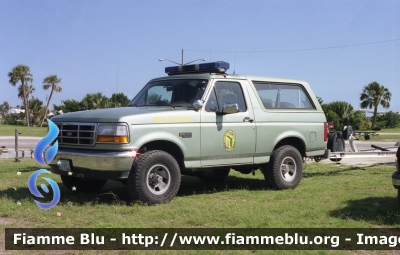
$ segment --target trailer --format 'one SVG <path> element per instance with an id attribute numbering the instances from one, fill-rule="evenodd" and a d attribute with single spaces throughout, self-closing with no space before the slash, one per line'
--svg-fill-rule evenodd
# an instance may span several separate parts
<path id="1" fill-rule="evenodd" d="M 355 142 L 354 141 L 356 140 L 355 136 L 351 133 L 348 138 L 350 147 L 350 151 L 349 152 L 343 151 L 337 151 L 335 152 L 329 151 L 329 155 L 328 157 L 331 161 L 335 161 L 337 162 L 343 159 L 344 158 L 360 158 L 381 157 L 395 157 L 399 145 L 396 144 L 392 147 L 382 147 L 374 145 L 371 145 L 372 149 L 368 150 L 364 150 L 360 151 L 357 147 Z M 397 143 L 400 144 L 400 142 Z"/>
<path id="2" fill-rule="evenodd" d="M 378 136 L 379 134 L 375 131 L 370 132 L 366 131 L 367 132 L 354 132 L 354 136 L 357 137 L 355 136 L 362 137 L 360 136 L 364 137 L 365 140 L 370 140 L 370 137 L 373 136 Z"/>
<path id="3" fill-rule="evenodd" d="M 344 128 L 342 133 L 338 136 L 339 132 L 335 131 L 331 131 L 330 133 L 332 137 L 340 137 L 340 136 L 344 139 L 348 139 L 350 147 L 350 151 L 345 151 L 343 146 L 343 151 L 331 151 L 328 142 L 328 158 L 332 161 L 336 161 L 337 163 L 344 158 L 360 158 L 383 157 L 396 157 L 396 171 L 392 175 L 392 183 L 394 188 L 398 190 L 398 194 L 397 199 L 400 206 L 400 168 L 399 164 L 400 146 L 400 140 L 392 147 L 382 147 L 372 144 L 370 150 L 358 150 L 356 145 L 355 140 L 360 140 L 355 137 L 358 136 L 364 136 L 365 140 L 369 140 L 370 136 L 379 135 L 375 132 L 359 132 L 355 133 L 352 127 L 349 126 Z M 321 160 L 320 158 L 313 158 L 317 162 Z M 331 144 L 330 147 L 335 146 Z"/>
<path id="4" fill-rule="evenodd" d="M 358 126 L 354 127 L 350 125 L 343 127 L 342 131 L 335 131 L 335 127 L 333 122 L 328 122 L 329 134 L 328 142 L 327 147 L 329 152 L 328 157 L 331 161 L 338 162 L 345 158 L 359 158 L 382 157 L 395 157 L 398 146 L 397 144 L 392 147 L 382 147 L 374 145 L 371 145 L 372 149 L 359 151 L 357 147 L 355 141 L 360 139 L 358 138 L 362 136 L 367 140 L 370 140 L 370 137 L 380 135 L 375 132 L 377 131 L 369 132 L 362 132 L 358 131 Z M 350 149 L 346 151 L 345 144 L 345 140 L 349 140 Z M 321 158 L 313 158 L 317 162 L 321 161 Z"/>

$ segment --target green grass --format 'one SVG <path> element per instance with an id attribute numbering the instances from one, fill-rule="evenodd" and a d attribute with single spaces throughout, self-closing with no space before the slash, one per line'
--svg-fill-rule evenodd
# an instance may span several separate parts
<path id="1" fill-rule="evenodd" d="M 391 175 L 395 170 L 394 166 L 381 165 L 370 167 L 359 167 L 330 163 L 308 163 L 301 184 L 294 190 L 275 191 L 265 188 L 265 182 L 262 174 L 258 171 L 255 175 L 244 175 L 233 171 L 223 183 L 216 185 L 206 185 L 196 178 L 183 176 L 181 186 L 177 196 L 170 203 L 154 206 L 146 206 L 129 202 L 125 186 L 118 182 L 109 181 L 100 192 L 91 194 L 82 194 L 68 191 L 62 184 L 58 175 L 50 175 L 52 179 L 59 183 L 61 194 L 60 204 L 49 210 L 42 210 L 32 201 L 36 199 L 27 189 L 27 181 L 31 173 L 41 168 L 33 159 L 23 159 L 17 163 L 10 160 L 0 160 L 0 219 L 1 231 L 0 235 L 4 235 L 4 228 L 14 227 L 19 228 L 25 227 L 52 228 L 59 227 L 74 228 L 249 228 L 400 228 L 400 214 L 396 191 L 391 184 Z M 303 251 L 307 254 L 332 254 L 328 251 Z M 176 251 L 168 254 L 185 254 L 189 253 Z M 242 254 L 242 251 L 231 251 L 227 253 Z M 259 251 L 250 251 L 244 253 L 266 253 Z M 82 254 L 93 254 L 89 250 Z M 334 254 L 345 254 L 344 250 Z M 72 206 L 68 206 L 67 202 L 73 202 Z M 59 218 L 57 212 L 63 213 Z M 22 205 L 16 205 L 19 200 Z M 205 255 L 211 252 L 203 251 Z M 276 254 L 272 251 L 267 254 Z M 37 185 L 42 184 L 38 180 Z M 164 251 L 160 254 L 168 253 Z"/>
<path id="2" fill-rule="evenodd" d="M 396 143 L 399 139 L 400 141 L 400 133 L 396 135 L 388 134 L 388 135 L 380 133 L 377 133 L 380 135 L 372 136 L 371 134 L 370 139 L 370 141 L 375 142 L 373 141 L 380 142 L 391 142 Z M 364 137 L 362 136 L 358 136 L 358 135 L 355 137 L 361 141 L 366 141 Z"/>
<path id="3" fill-rule="evenodd" d="M 20 136 L 36 136 L 41 137 L 46 135 L 47 133 L 47 128 L 45 127 L 29 127 L 25 126 L 13 125 L 4 124 L 0 123 L 0 136 L 14 136 L 15 134 L 15 129 L 16 129 L 21 133 Z"/>
<path id="4" fill-rule="evenodd" d="M 385 128 L 383 129 L 382 129 L 379 131 L 377 132 L 382 133 L 400 133 L 400 128 Z"/>
<path id="5" fill-rule="evenodd" d="M 355 132 L 371 132 L 388 133 L 400 133 L 400 127 L 398 128 L 382 128 L 381 130 L 377 130 L 367 129 L 368 130 L 361 129 L 363 130 L 358 130 Z"/>

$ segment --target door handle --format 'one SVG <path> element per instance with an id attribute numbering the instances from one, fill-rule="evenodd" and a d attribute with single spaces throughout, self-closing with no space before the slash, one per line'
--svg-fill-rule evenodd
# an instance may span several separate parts
<path id="1" fill-rule="evenodd" d="M 249 117 L 245 117 L 243 120 L 243 122 L 248 122 L 252 123 L 254 120 Z"/>

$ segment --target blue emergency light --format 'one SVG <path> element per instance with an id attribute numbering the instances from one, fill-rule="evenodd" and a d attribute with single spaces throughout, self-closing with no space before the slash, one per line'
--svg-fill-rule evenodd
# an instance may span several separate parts
<path id="1" fill-rule="evenodd" d="M 206 63 L 187 65 L 178 66 L 166 67 L 164 72 L 170 75 L 186 74 L 191 73 L 225 73 L 229 68 L 229 63 L 222 61 L 219 61 L 215 62 Z"/>

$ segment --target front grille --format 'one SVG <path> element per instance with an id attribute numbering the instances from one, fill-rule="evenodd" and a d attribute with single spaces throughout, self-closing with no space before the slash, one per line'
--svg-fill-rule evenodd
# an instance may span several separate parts
<path id="1" fill-rule="evenodd" d="M 94 145 L 95 141 L 95 136 L 96 124 L 84 123 L 55 123 L 59 129 L 59 134 L 57 138 L 59 144 L 76 145 Z"/>

